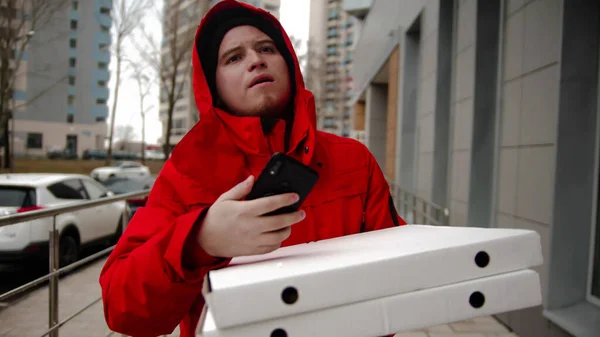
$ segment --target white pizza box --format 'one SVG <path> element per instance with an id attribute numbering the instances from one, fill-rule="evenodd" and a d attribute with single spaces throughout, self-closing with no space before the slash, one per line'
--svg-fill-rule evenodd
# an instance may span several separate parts
<path id="1" fill-rule="evenodd" d="M 532 270 L 527 269 L 426 289 L 329 308 L 291 316 L 220 329 L 216 325 L 210 307 L 205 307 L 197 328 L 197 336 L 208 337 L 300 337 L 310 336 L 315 337 L 352 337 L 381 336 L 474 318 L 537 306 L 542 303 L 541 287 L 538 274 Z"/>
<path id="2" fill-rule="evenodd" d="M 392 228 L 281 248 L 269 254 L 234 258 L 229 267 L 207 273 L 203 293 L 217 327 L 222 328 L 322 309 L 387 296 L 399 294 L 537 266 L 542 263 L 541 239 L 536 231 L 520 229 L 427 226 L 423 225 L 407 225 Z"/>

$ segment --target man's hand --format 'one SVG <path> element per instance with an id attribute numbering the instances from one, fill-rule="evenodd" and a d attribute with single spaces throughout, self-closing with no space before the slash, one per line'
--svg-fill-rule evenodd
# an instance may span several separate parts
<path id="1" fill-rule="evenodd" d="M 215 257 L 234 257 L 238 256 L 262 254 L 276 250 L 291 233 L 290 226 L 304 219 L 306 213 L 302 210 L 292 213 L 269 216 L 260 216 L 296 202 L 300 196 L 294 193 L 281 194 L 247 201 L 241 201 L 251 190 L 255 179 L 251 176 L 244 181 L 221 195 L 209 209 L 201 224 L 197 240 L 206 253 Z"/>

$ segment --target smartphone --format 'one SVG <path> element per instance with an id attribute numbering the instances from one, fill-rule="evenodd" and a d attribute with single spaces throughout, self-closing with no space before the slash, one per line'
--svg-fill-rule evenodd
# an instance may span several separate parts
<path id="1" fill-rule="evenodd" d="M 289 213 L 297 211 L 312 189 L 317 182 L 319 177 L 318 173 L 314 170 L 300 162 L 282 153 L 275 153 L 270 159 L 256 180 L 251 191 L 245 199 L 250 200 L 286 193 L 297 193 L 300 198 L 296 203 L 265 214 L 265 216 Z"/>

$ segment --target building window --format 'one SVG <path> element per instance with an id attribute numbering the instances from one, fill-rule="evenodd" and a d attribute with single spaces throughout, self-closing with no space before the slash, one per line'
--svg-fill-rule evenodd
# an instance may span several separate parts
<path id="1" fill-rule="evenodd" d="M 77 46 L 77 40 L 72 38 L 71 40 L 70 38 L 70 47 L 72 48 L 76 48 Z"/>
<path id="2" fill-rule="evenodd" d="M 105 7 L 101 7 L 100 9 L 100 13 L 102 14 L 109 15 L 110 13 L 110 9 Z"/>
<path id="3" fill-rule="evenodd" d="M 96 104 L 101 105 L 105 105 L 106 103 L 106 99 L 103 99 L 99 98 L 96 100 Z"/>
<path id="4" fill-rule="evenodd" d="M 111 32 L 110 31 L 110 27 L 108 26 L 101 25 L 100 27 L 102 32 L 107 33 Z"/>
<path id="5" fill-rule="evenodd" d="M 106 121 L 106 117 L 96 117 L 96 122 L 104 122 Z"/>
<path id="6" fill-rule="evenodd" d="M 173 129 L 181 129 L 185 128 L 185 123 L 186 121 L 187 120 L 179 118 L 181 119 L 174 119 L 173 124 Z"/>
<path id="7" fill-rule="evenodd" d="M 71 95 L 69 95 L 68 98 L 68 106 L 74 106 L 75 104 L 75 96 Z"/>
<path id="8" fill-rule="evenodd" d="M 71 20 L 70 22 L 70 26 L 72 30 L 76 30 L 78 25 L 78 24 L 77 20 Z"/>
<path id="9" fill-rule="evenodd" d="M 67 118 L 66 119 L 67 123 L 72 124 L 74 121 L 74 115 L 72 114 L 67 114 Z"/>
<path id="10" fill-rule="evenodd" d="M 334 117 L 328 116 L 329 117 L 325 117 L 324 122 L 324 127 L 337 129 L 337 126 L 336 121 Z"/>
<path id="11" fill-rule="evenodd" d="M 72 1 L 72 9 L 74 10 L 78 10 L 78 1 Z"/>
<path id="12" fill-rule="evenodd" d="M 99 87 L 106 87 L 106 81 L 101 81 L 103 80 L 97 82 L 97 83 Z"/>
<path id="13" fill-rule="evenodd" d="M 338 9 L 333 9 L 329 11 L 328 15 L 328 19 L 335 19 L 339 18 L 339 13 Z"/>
<path id="14" fill-rule="evenodd" d="M 108 49 L 108 45 L 103 43 L 99 44 L 99 50 L 102 51 L 107 51 Z"/>
<path id="15" fill-rule="evenodd" d="M 335 47 L 328 47 L 327 50 L 327 55 L 329 56 L 336 55 L 337 53 L 337 47 L 333 46 Z"/>
<path id="16" fill-rule="evenodd" d="M 43 141 L 43 137 L 42 133 L 28 133 L 27 136 L 27 148 L 30 149 L 41 149 L 42 147 Z"/>
<path id="17" fill-rule="evenodd" d="M 328 37 L 336 37 L 338 36 L 338 32 L 337 28 L 333 27 L 328 30 Z"/>
<path id="18" fill-rule="evenodd" d="M 108 67 L 107 63 L 103 62 L 98 62 L 98 68 L 101 69 L 108 69 Z"/>
<path id="19" fill-rule="evenodd" d="M 74 86 L 76 82 L 75 76 L 70 76 L 69 75 L 68 80 L 69 85 Z"/>
<path id="20" fill-rule="evenodd" d="M 76 67 L 76 63 L 77 63 L 75 58 L 70 58 L 69 61 L 69 66 L 73 68 Z"/>

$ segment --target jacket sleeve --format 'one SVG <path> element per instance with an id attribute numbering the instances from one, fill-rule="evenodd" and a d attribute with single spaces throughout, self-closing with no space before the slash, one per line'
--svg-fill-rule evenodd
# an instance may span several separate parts
<path id="1" fill-rule="evenodd" d="M 369 168 L 369 180 L 364 212 L 364 231 L 370 231 L 397 226 L 406 225 L 406 223 L 398 214 L 393 201 L 389 186 L 379 165 L 369 150 L 365 147 L 367 154 L 367 164 Z"/>
<path id="2" fill-rule="evenodd" d="M 211 257 L 196 244 L 184 249 L 185 244 L 194 240 L 191 236 L 195 234 L 209 205 L 201 205 L 190 211 L 179 201 L 171 184 L 165 177 L 159 176 L 154 185 L 145 207 L 138 210 L 101 271 L 100 280 L 105 319 L 110 329 L 117 332 L 133 336 L 170 334 L 189 311 L 196 299 L 201 296 L 202 280 L 209 270 L 226 266 L 230 260 Z M 191 253 L 194 257 L 184 259 L 185 255 Z"/>

